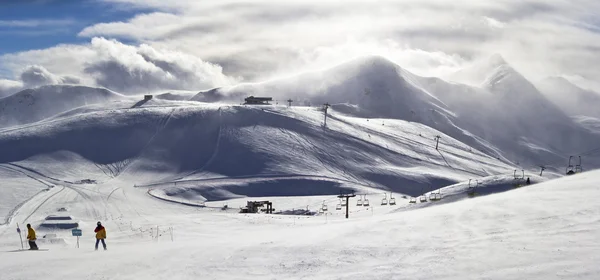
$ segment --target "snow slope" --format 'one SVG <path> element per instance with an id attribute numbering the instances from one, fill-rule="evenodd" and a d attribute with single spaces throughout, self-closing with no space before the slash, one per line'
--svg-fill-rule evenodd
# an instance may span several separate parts
<path id="1" fill-rule="evenodd" d="M 404 194 L 415 195 L 469 178 L 509 172 L 516 168 L 508 162 L 504 162 L 473 149 L 461 142 L 421 124 L 391 119 L 364 119 L 345 115 L 334 110 L 329 111 L 327 127 L 323 127 L 323 112 L 309 107 L 288 108 L 283 106 L 253 107 L 222 105 L 201 105 L 176 102 L 171 107 L 159 106 L 93 111 L 57 118 L 23 127 L 6 130 L 0 137 L 0 163 L 17 164 L 69 182 L 86 179 L 104 181 L 113 177 L 135 178 L 133 184 L 168 187 L 176 181 L 186 181 L 194 185 L 207 178 L 264 177 L 298 175 L 327 177 L 375 189 L 390 190 Z M 253 188 L 235 195 L 264 196 L 276 194 L 270 189 Z M 441 135 L 440 148 L 435 150 L 435 135 Z M 76 173 L 63 167 L 73 165 L 78 167 Z M 87 175 L 77 178 L 76 174 L 84 169 Z M 339 188 L 329 189 L 328 194 L 339 192 Z M 61 163 L 62 167 L 52 165 L 52 162 Z M 313 195 L 323 193 L 315 189 Z"/>
<path id="2" fill-rule="evenodd" d="M 5 127 L 30 123 L 45 119 L 59 113 L 82 106 L 92 104 L 103 103 L 124 98 L 126 97 L 103 88 L 94 88 L 82 86 L 62 85 L 52 85 L 50 86 L 44 86 L 32 89 L 27 89 L 4 98 L 0 98 L 0 128 Z"/>
<path id="3" fill-rule="evenodd" d="M 74 276 L 90 279 L 187 279 L 191 278 L 216 279 L 242 279 L 249 275 L 270 279 L 346 279 L 350 278 L 393 279 L 435 278 L 452 279 L 593 279 L 600 277 L 598 245 L 600 207 L 592 199 L 600 195 L 598 187 L 599 172 L 588 172 L 583 174 L 547 182 L 509 192 L 426 208 L 411 208 L 393 213 L 381 210 L 384 206 L 372 207 L 379 210 L 356 213 L 347 221 L 340 215 L 324 215 L 309 217 L 266 215 L 242 215 L 210 209 L 200 209 L 174 204 L 162 204 L 151 199 L 142 199 L 143 194 L 131 189 L 114 192 L 115 202 L 106 206 L 112 211 L 118 205 L 122 216 L 105 222 L 108 232 L 108 252 L 93 252 L 93 220 L 81 221 L 84 234 L 81 249 L 74 248 L 75 239 L 64 232 L 56 231 L 56 237 L 38 239 L 40 246 L 51 250 L 47 252 L 10 252 L 18 247 L 18 238 L 14 232 L 14 223 L 3 232 L 0 247 L 0 268 L 4 279 L 61 279 Z M 65 190 L 53 196 L 55 204 L 72 199 Z M 52 210 L 42 206 L 34 216 L 43 217 Z M 70 212 L 76 219 L 85 209 Z M 154 239 L 156 229 L 163 234 Z M 48 232 L 39 229 L 40 236 Z M 171 228 L 174 234 L 171 242 Z"/>
<path id="4" fill-rule="evenodd" d="M 538 86 L 543 93 L 555 104 L 562 109 L 570 116 L 585 116 L 599 118 L 600 116 L 600 112 L 598 109 L 598 104 L 600 104 L 600 94 L 592 91 L 583 89 L 573 84 L 564 78 L 560 77 L 550 77 L 539 82 Z"/>

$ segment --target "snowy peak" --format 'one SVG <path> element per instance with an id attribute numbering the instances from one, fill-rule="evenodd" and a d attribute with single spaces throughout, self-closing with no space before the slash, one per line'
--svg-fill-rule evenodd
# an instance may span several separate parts
<path id="1" fill-rule="evenodd" d="M 373 56 L 368 56 L 360 57 L 344 63 L 333 68 L 325 72 L 337 72 L 347 74 L 353 74 L 357 75 L 373 73 L 384 74 L 388 74 L 399 75 L 404 71 L 401 67 L 388 59 L 381 56 L 371 55 Z"/>
<path id="2" fill-rule="evenodd" d="M 488 61 L 487 61 L 489 66 L 495 67 L 504 65 L 508 65 L 508 64 L 504 58 L 499 54 L 496 53 L 489 57 Z"/>
<path id="3" fill-rule="evenodd" d="M 317 105 L 326 103 L 335 104 L 339 103 L 357 105 L 361 110 L 363 116 L 393 118 L 409 120 L 415 120 L 415 112 L 425 112 L 429 115 L 431 110 L 438 111 L 447 111 L 446 106 L 437 98 L 420 88 L 416 76 L 404 70 L 400 66 L 381 56 L 367 56 L 354 59 L 324 71 L 310 72 L 293 77 L 254 84 L 245 84 L 228 88 L 215 89 L 198 94 L 191 100 L 204 102 L 227 101 L 235 101 L 240 102 L 249 95 L 274 97 L 275 102 L 283 102 L 290 98 L 298 105 Z"/>
<path id="4" fill-rule="evenodd" d="M 486 59 L 480 60 L 450 75 L 449 79 L 457 82 L 479 87 L 488 88 L 503 82 L 505 80 L 514 76 L 520 77 L 521 75 L 499 54 L 494 54 Z"/>

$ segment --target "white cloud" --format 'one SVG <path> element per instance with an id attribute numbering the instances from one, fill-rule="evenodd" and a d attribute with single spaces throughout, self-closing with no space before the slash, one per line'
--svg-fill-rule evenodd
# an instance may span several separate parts
<path id="1" fill-rule="evenodd" d="M 64 26 L 71 25 L 75 23 L 75 21 L 68 19 L 57 19 L 59 20 L 54 19 L 48 20 L 31 19 L 27 20 L 0 20 L 0 27 L 5 27 L 28 28 L 44 27 L 53 26 Z"/>
<path id="2" fill-rule="evenodd" d="M 50 72 L 42 66 L 38 65 L 29 66 L 21 73 L 20 78 L 24 86 L 28 88 L 41 86 L 45 85 L 68 84 L 79 84 L 81 80 L 77 77 L 73 76 L 62 76 L 56 75 Z"/>
<path id="3" fill-rule="evenodd" d="M 554 75 L 559 71 L 592 79 L 600 77 L 600 69 L 581 65 L 597 65 L 600 61 L 596 53 L 600 41 L 599 28 L 588 20 L 599 17 L 600 2 L 591 0 L 578 1 L 577 5 L 563 0 L 533 0 L 517 1 L 505 0 L 457 1 L 435 0 L 376 1 L 359 0 L 349 3 L 337 0 L 293 0 L 275 3 L 267 0 L 247 1 L 213 1 L 105 0 L 119 5 L 158 9 L 160 12 L 139 15 L 126 22 L 98 24 L 84 29 L 79 36 L 105 36 L 140 41 L 165 48 L 172 48 L 222 64 L 226 73 L 257 79 L 293 69 L 316 67 L 328 52 L 334 61 L 345 52 L 352 56 L 380 51 L 409 70 L 436 75 L 446 72 L 460 62 L 500 53 L 528 76 L 535 78 L 546 75 Z M 319 57 L 315 65 L 306 59 L 311 56 Z M 408 57 L 416 54 L 425 60 Z"/>
<path id="4" fill-rule="evenodd" d="M 46 85 L 69 84 L 80 84 L 80 78 L 73 76 L 62 76 L 53 74 L 44 67 L 39 65 L 30 65 L 21 71 L 18 80 L 0 79 L 0 98 L 17 92 L 26 88 L 31 88 Z"/>
<path id="5" fill-rule="evenodd" d="M 144 44 L 138 47 L 126 45 L 116 41 L 99 38 L 93 38 L 90 47 L 97 52 L 98 58 L 94 61 L 85 64 L 84 71 L 94 77 L 97 84 L 112 89 L 123 92 L 136 92 L 161 89 L 201 89 L 232 84 L 235 80 L 224 75 L 220 66 L 205 62 L 196 57 L 179 52 L 167 50 L 156 49 Z"/>
<path id="6" fill-rule="evenodd" d="M 21 89 L 22 89 L 23 85 L 21 82 L 17 81 L 10 80 L 4 79 L 0 79 L 0 98 L 7 96 L 11 94 L 15 93 Z"/>
<path id="7" fill-rule="evenodd" d="M 45 85 L 49 85 L 62 83 L 62 79 L 58 76 L 51 73 L 43 67 L 38 65 L 28 66 L 22 73 L 21 76 L 21 80 L 26 87 L 35 87 Z"/>
<path id="8" fill-rule="evenodd" d="M 111 86 L 126 91 L 144 89 L 144 82 L 150 87 L 188 89 L 226 84 L 235 81 L 227 76 L 240 76 L 247 80 L 259 80 L 283 74 L 333 65 L 356 56 L 375 54 L 385 56 L 411 71 L 428 76 L 443 76 L 474 60 L 498 53 L 528 77 L 535 80 L 545 76 L 570 75 L 591 81 L 600 79 L 600 58 L 597 54 L 600 49 L 599 0 L 580 0 L 576 4 L 563 0 L 454 0 L 385 0 L 379 1 L 301 0 L 278 1 L 258 0 L 249 1 L 229 0 L 186 1 L 181 0 L 103 0 L 124 8 L 134 7 L 153 10 L 153 12 L 137 14 L 129 20 L 96 24 L 82 29 L 78 36 L 93 38 L 99 36 L 135 42 L 133 47 L 112 40 L 93 39 L 91 44 L 79 46 L 65 45 L 45 50 L 8 55 L 0 58 L 6 69 L 18 69 L 31 64 L 43 65 L 53 74 L 82 76 L 84 82 Z"/>
<path id="9" fill-rule="evenodd" d="M 135 93 L 159 90 L 201 90 L 218 86 L 230 85 L 237 80 L 223 74 L 220 66 L 206 62 L 195 56 L 176 51 L 157 48 L 144 44 L 137 46 L 126 45 L 115 40 L 109 40 L 102 38 L 93 38 L 89 44 L 83 45 L 60 45 L 56 47 L 43 50 L 38 50 L 0 56 L 0 64 L 14 72 L 22 71 L 22 65 L 39 65 L 34 67 L 29 67 L 21 77 L 26 87 L 44 84 L 57 84 L 73 82 L 79 82 L 83 84 L 103 86 L 124 93 Z"/>

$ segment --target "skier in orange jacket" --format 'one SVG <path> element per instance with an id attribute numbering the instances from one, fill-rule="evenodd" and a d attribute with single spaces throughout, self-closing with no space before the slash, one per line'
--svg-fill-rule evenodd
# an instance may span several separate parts
<path id="1" fill-rule="evenodd" d="M 27 237 L 30 248 L 29 250 L 38 250 L 38 247 L 35 241 L 36 241 L 36 233 L 34 229 L 32 228 L 30 224 L 27 224 L 28 233 Z"/>
<path id="2" fill-rule="evenodd" d="M 100 241 L 101 241 L 105 251 L 107 248 L 105 241 L 106 237 L 106 231 L 104 227 L 102 225 L 100 221 L 99 223 L 98 221 L 97 226 L 94 231 L 96 233 L 96 237 L 95 250 L 98 250 L 98 246 Z"/>

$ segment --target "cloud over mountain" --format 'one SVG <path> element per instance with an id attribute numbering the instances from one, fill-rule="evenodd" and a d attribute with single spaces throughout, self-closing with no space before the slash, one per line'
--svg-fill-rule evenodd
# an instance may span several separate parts
<path id="1" fill-rule="evenodd" d="M 30 65 L 18 76 L 24 87 L 35 87 L 43 85 L 64 84 L 76 84 L 81 83 L 101 86 L 117 91 L 127 93 L 138 93 L 147 91 L 189 89 L 196 90 L 228 85 L 237 80 L 224 75 L 220 66 L 205 61 L 195 56 L 172 50 L 154 48 L 146 44 L 135 46 L 124 44 L 115 40 L 110 40 L 102 38 L 93 38 L 89 44 L 79 46 L 63 45 L 48 49 L 2 56 L 0 60 L 15 68 L 23 64 L 37 63 L 41 65 Z M 64 60 L 65 64 L 56 64 L 55 60 Z M 9 81 L 14 85 L 20 81 Z M 65 75 L 59 75 L 54 73 L 65 73 Z"/>
<path id="2" fill-rule="evenodd" d="M 248 80 L 259 80 L 278 74 L 298 71 L 305 68 L 325 68 L 358 56 L 375 54 L 385 56 L 417 74 L 436 76 L 456 70 L 466 62 L 499 53 L 529 78 L 536 80 L 547 76 L 571 74 L 590 80 L 598 79 L 600 72 L 597 67 L 588 67 L 600 63 L 600 58 L 595 54 L 600 48 L 600 27 L 597 20 L 600 2 L 589 0 L 578 1 L 577 6 L 561 0 L 490 1 L 447 1 L 441 0 L 373 1 L 361 0 L 346 4 L 333 0 L 320 1 L 312 0 L 305 1 L 295 0 L 275 3 L 271 1 L 170 1 L 104 0 L 128 8 L 144 8 L 153 11 L 138 14 L 128 20 L 96 24 L 83 29 L 78 35 L 85 37 L 99 36 L 144 42 L 156 46 L 166 47 L 175 46 L 182 51 L 222 65 L 226 74 L 244 77 Z M 425 61 L 413 58 L 406 53 L 427 53 Z M 437 59 L 433 63 L 427 60 L 431 57 Z"/>
<path id="3" fill-rule="evenodd" d="M 98 85 L 125 92 L 178 89 L 195 90 L 232 84 L 239 80 L 260 81 L 283 75 L 326 68 L 363 55 L 381 55 L 419 75 L 445 77 L 477 60 L 498 53 L 528 79 L 537 80 L 550 76 L 580 76 L 583 84 L 598 85 L 600 57 L 596 55 L 600 47 L 600 25 L 597 20 L 600 2 L 591 0 L 578 1 L 577 5 L 560 0 L 494 1 L 490 0 L 474 1 L 461 0 L 449 2 L 444 0 L 369 1 L 359 0 L 349 4 L 334 0 L 247 1 L 215 0 L 199 1 L 101 0 L 118 8 L 134 11 L 131 16 L 89 25 L 81 29 L 76 35 L 91 41 L 84 44 L 60 45 L 45 49 L 0 55 L 0 73 L 12 73 L 16 77 L 25 66 L 40 65 L 59 76 L 79 76 L 84 84 Z"/>
<path id="4" fill-rule="evenodd" d="M 84 71 L 93 77 L 98 85 L 122 92 L 138 92 L 146 90 L 169 89 L 201 89 L 208 88 L 218 85 L 228 85 L 235 80 L 222 74 L 222 70 L 220 66 L 203 61 L 199 58 L 176 51 L 155 49 L 145 43 L 138 47 L 126 45 L 115 40 L 108 40 L 101 38 L 93 38 L 90 47 L 100 56 L 97 60 L 85 64 Z"/>
<path id="5" fill-rule="evenodd" d="M 70 84 L 80 84 L 80 79 L 76 77 L 70 76 L 60 76 L 50 73 L 47 69 L 42 66 L 37 65 L 33 65 L 28 67 L 21 73 L 20 78 L 26 88 L 35 87 L 45 85 Z"/>

